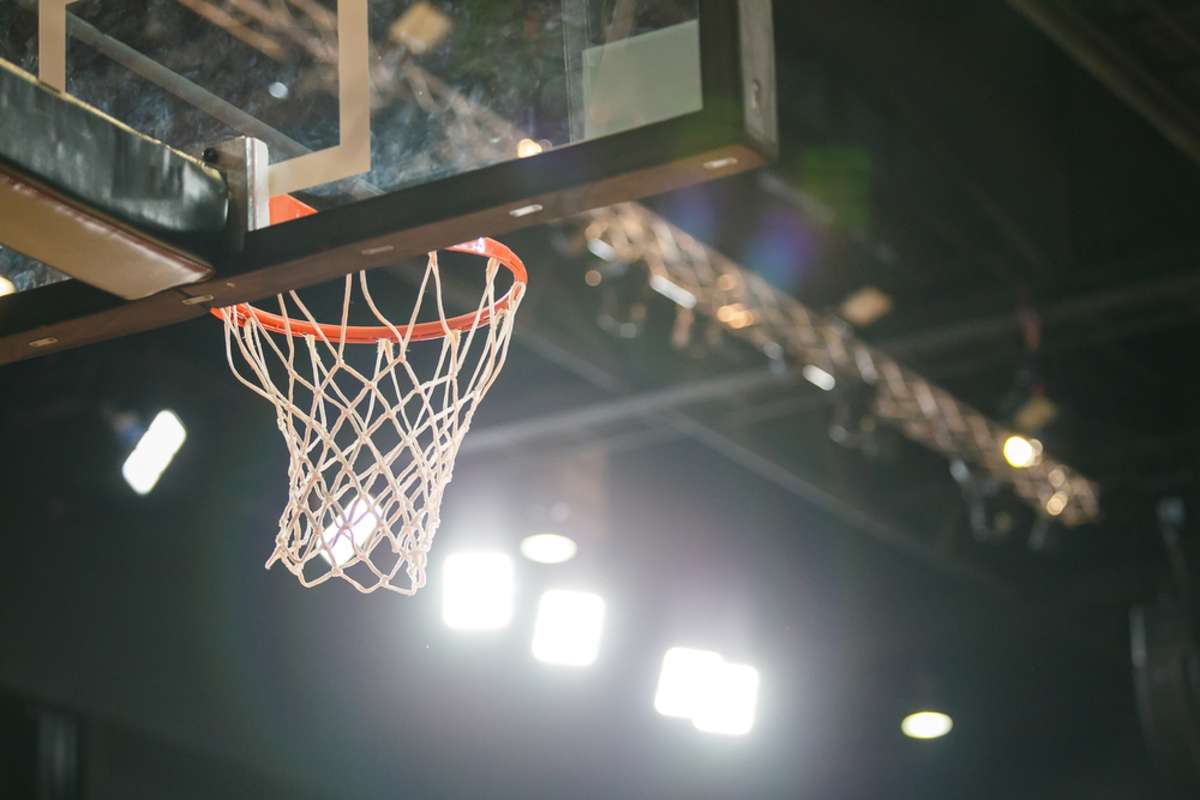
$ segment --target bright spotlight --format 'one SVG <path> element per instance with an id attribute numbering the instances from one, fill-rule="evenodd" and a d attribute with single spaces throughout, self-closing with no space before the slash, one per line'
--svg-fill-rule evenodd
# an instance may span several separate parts
<path id="1" fill-rule="evenodd" d="M 906 736 L 916 739 L 932 739 L 939 738 L 949 733 L 954 725 L 950 715 L 936 711 L 924 710 L 910 714 L 904 718 L 901 724 L 901 730 Z"/>
<path id="2" fill-rule="evenodd" d="M 712 676 L 713 681 L 692 719 L 693 726 L 704 732 L 728 735 L 743 735 L 749 732 L 754 724 L 760 675 L 755 668 L 742 664 L 722 663 Z"/>
<path id="3" fill-rule="evenodd" d="M 757 702 L 759 679 L 758 671 L 747 665 L 728 663 L 716 652 L 674 646 L 664 655 L 654 703 L 655 710 L 665 716 L 689 719 L 699 731 L 729 735 L 743 735 L 753 727 Z"/>
<path id="4" fill-rule="evenodd" d="M 804 366 L 802 370 L 803 377 L 812 384 L 825 391 L 832 391 L 836 386 L 836 380 L 833 375 L 821 368 L 810 364 Z"/>
<path id="5" fill-rule="evenodd" d="M 1002 450 L 1004 458 L 1011 467 L 1019 469 L 1027 468 L 1037 463 L 1041 453 L 1041 444 L 1035 439 L 1031 439 L 1018 435 L 1012 435 L 1005 439 Z"/>
<path id="6" fill-rule="evenodd" d="M 544 593 L 539 602 L 531 650 L 536 659 L 546 663 L 570 666 L 587 666 L 594 662 L 598 654 L 605 610 L 604 600 L 596 594 L 572 591 L 550 590 Z"/>
<path id="7" fill-rule="evenodd" d="M 528 138 L 522 138 L 517 145 L 517 153 L 519 158 L 526 158 L 542 153 L 544 148 L 538 141 Z"/>
<path id="8" fill-rule="evenodd" d="M 443 621 L 451 628 L 462 630 L 478 630 L 499 629 L 509 625 L 513 611 L 514 578 L 512 559 L 502 553 L 476 552 L 452 554 L 445 559 L 443 575 Z"/>
<path id="9" fill-rule="evenodd" d="M 186 439 L 186 430 L 177 416 L 172 411 L 164 410 L 158 413 L 122 466 L 122 475 L 133 490 L 143 496 L 151 491 Z"/>
<path id="10" fill-rule="evenodd" d="M 672 647 L 664 654 L 654 702 L 655 711 L 665 716 L 691 719 L 696 715 L 712 682 L 712 677 L 723 664 L 721 656 L 716 652 L 680 647 Z"/>
<path id="11" fill-rule="evenodd" d="M 361 548 L 378 526 L 380 520 L 372 510 L 373 500 L 359 497 L 353 504 L 348 514 L 344 517 L 340 517 L 323 531 L 322 536 L 325 546 L 318 553 L 328 563 L 340 567 L 354 558 L 357 547 Z"/>
<path id="12" fill-rule="evenodd" d="M 1045 508 L 1048 514 L 1052 516 L 1059 516 L 1066 508 L 1069 501 L 1068 495 L 1062 491 L 1057 491 L 1045 502 Z"/>
<path id="13" fill-rule="evenodd" d="M 528 536 L 523 539 L 520 544 L 520 550 L 523 556 L 532 561 L 545 564 L 556 564 L 566 562 L 575 556 L 577 552 L 577 545 L 571 538 L 562 535 L 551 533 L 542 533 Z"/>

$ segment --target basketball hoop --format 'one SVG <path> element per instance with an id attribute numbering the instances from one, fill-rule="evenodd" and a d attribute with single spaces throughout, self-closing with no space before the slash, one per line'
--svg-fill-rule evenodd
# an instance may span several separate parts
<path id="1" fill-rule="evenodd" d="M 307 588 L 340 577 L 364 593 L 383 588 L 410 596 L 426 584 L 427 555 L 439 525 L 442 494 L 451 479 L 456 455 L 478 405 L 500 372 L 511 340 L 514 317 L 528 280 L 521 260 L 500 242 L 482 238 L 447 250 L 486 257 L 485 287 L 476 311 L 456 316 L 446 315 L 437 253 L 430 253 L 408 324 L 396 325 L 380 311 L 370 293 L 366 272 L 346 276 L 340 323 L 319 323 L 295 291 L 277 297 L 278 314 L 244 304 L 212 310 L 224 321 L 227 360 L 237 380 L 273 404 L 289 453 L 289 498 L 280 520 L 275 548 L 265 566 L 281 563 Z M 356 288 L 378 325 L 351 325 L 348 318 Z M 497 298 L 496 277 L 502 267 L 512 274 L 512 287 Z M 429 294 L 438 318 L 418 323 L 418 315 Z M 348 346 L 374 345 L 373 357 L 359 358 Z M 430 365 L 427 377 L 418 375 L 421 361 Z"/>

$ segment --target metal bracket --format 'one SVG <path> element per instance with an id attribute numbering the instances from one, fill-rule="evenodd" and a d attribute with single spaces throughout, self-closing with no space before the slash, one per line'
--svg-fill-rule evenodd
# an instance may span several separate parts
<path id="1" fill-rule="evenodd" d="M 334 146 L 279 162 L 269 169 L 270 192 L 275 195 L 287 194 L 367 172 L 371 169 L 370 126 L 370 44 L 367 0 L 337 0 L 339 143 Z M 67 6 L 77 0 L 38 0 L 38 80 L 66 94 L 68 19 Z"/>
<path id="2" fill-rule="evenodd" d="M 250 137 L 237 137 L 221 143 L 205 151 L 204 156 L 205 161 L 220 170 L 225 177 L 230 197 L 230 210 L 227 230 L 231 247 L 234 252 L 242 250 L 246 232 L 268 226 L 270 222 L 270 208 L 269 157 L 267 145 L 260 140 Z"/>

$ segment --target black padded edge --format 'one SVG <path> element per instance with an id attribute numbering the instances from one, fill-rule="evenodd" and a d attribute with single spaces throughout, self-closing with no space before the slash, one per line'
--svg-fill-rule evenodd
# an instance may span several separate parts
<path id="1" fill-rule="evenodd" d="M 217 170 L 135 131 L 99 111 L 53 90 L 0 58 L 0 161 L 17 173 L 25 173 L 53 191 L 89 207 L 132 230 L 141 231 L 165 243 L 212 261 L 222 254 L 229 203 L 226 182 Z"/>

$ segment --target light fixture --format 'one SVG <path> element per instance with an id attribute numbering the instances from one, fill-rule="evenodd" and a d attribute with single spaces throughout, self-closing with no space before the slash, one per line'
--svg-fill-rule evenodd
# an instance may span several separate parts
<path id="1" fill-rule="evenodd" d="M 16 288 L 14 283 L 6 277 L 0 275 L 0 296 L 10 295 L 16 293 Z"/>
<path id="2" fill-rule="evenodd" d="M 289 87 L 285 84 L 278 81 L 270 83 L 267 89 L 268 93 L 275 99 L 286 99 L 289 95 Z"/>
<path id="3" fill-rule="evenodd" d="M 817 366 L 810 364 L 804 366 L 801 371 L 804 378 L 812 384 L 825 391 L 832 391 L 836 386 L 836 380 L 832 374 Z"/>
<path id="4" fill-rule="evenodd" d="M 664 716 L 690 719 L 695 716 L 712 681 L 712 677 L 724 662 L 717 652 L 681 647 L 672 647 L 664 654 L 654 701 L 655 710 Z"/>
<path id="5" fill-rule="evenodd" d="M 186 430 L 177 416 L 169 410 L 163 410 L 157 414 L 123 464 L 122 474 L 128 484 L 138 494 L 145 495 L 151 491 L 186 439 Z"/>
<path id="6" fill-rule="evenodd" d="M 695 295 L 686 289 L 674 283 L 662 276 L 655 274 L 650 279 L 649 284 L 652 289 L 682 307 L 688 309 L 694 308 L 697 301 Z"/>
<path id="7" fill-rule="evenodd" d="M 745 312 L 741 304 L 734 303 L 721 306 L 717 309 L 716 314 L 718 321 L 729 324 L 733 323 Z"/>
<path id="8" fill-rule="evenodd" d="M 859 327 L 868 327 L 891 311 L 893 302 L 890 296 L 873 286 L 865 286 L 852 293 L 841 305 L 841 314 L 846 320 Z"/>
<path id="9" fill-rule="evenodd" d="M 953 727 L 953 722 L 950 716 L 942 712 L 930 710 L 922 710 L 910 714 L 901 721 L 901 731 L 910 738 L 926 740 L 939 738 L 949 733 Z"/>
<path id="10" fill-rule="evenodd" d="M 605 601 L 596 594 L 575 591 L 549 590 L 544 593 L 539 601 L 531 649 L 535 658 L 545 663 L 580 667 L 592 664 L 598 655 L 605 611 Z"/>
<path id="11" fill-rule="evenodd" d="M 759 683 L 759 675 L 756 669 L 748 665 L 723 662 L 715 672 L 712 684 L 692 719 L 693 726 L 703 732 L 727 735 L 744 735 L 752 729 L 754 723 Z"/>
<path id="12" fill-rule="evenodd" d="M 674 646 L 664 655 L 654 702 L 655 711 L 665 716 L 689 719 L 695 728 L 704 732 L 727 735 L 744 735 L 752 729 L 755 719 L 759 681 L 758 671 L 751 666 L 726 662 L 717 652 Z"/>
<path id="13" fill-rule="evenodd" d="M 1031 439 L 1018 435 L 1010 435 L 1005 439 L 1002 449 L 1004 458 L 1011 467 L 1018 469 L 1022 469 L 1030 467 L 1037 463 L 1041 454 L 1041 444 L 1035 439 Z"/>
<path id="14" fill-rule="evenodd" d="M 543 147 L 538 141 L 528 138 L 522 138 L 517 145 L 517 153 L 519 158 L 527 158 L 539 154 L 543 151 Z"/>
<path id="15" fill-rule="evenodd" d="M 738 159 L 734 157 L 724 157 L 707 161 L 703 163 L 703 167 L 707 170 L 714 171 L 720 170 L 738 164 Z"/>
<path id="16" fill-rule="evenodd" d="M 1057 491 L 1046 501 L 1045 506 L 1046 512 L 1052 516 L 1059 516 L 1067 507 L 1069 501 L 1069 497 L 1064 491 Z"/>
<path id="17" fill-rule="evenodd" d="M 363 546 L 379 524 L 378 516 L 372 511 L 374 500 L 360 497 L 353 503 L 349 512 L 345 517 L 340 517 L 323 531 L 322 536 L 325 546 L 318 552 L 326 562 L 339 567 L 344 565 L 355 557 L 356 549 Z"/>
<path id="18" fill-rule="evenodd" d="M 596 257 L 606 261 L 614 261 L 619 257 L 614 247 L 604 240 L 597 237 L 587 237 L 586 248 Z"/>
<path id="19" fill-rule="evenodd" d="M 460 630 L 484 630 L 505 628 L 512 619 L 514 583 L 512 559 L 505 554 L 493 552 L 469 552 L 452 554 L 445 559 L 443 573 L 443 620 L 448 627 Z"/>
<path id="20" fill-rule="evenodd" d="M 513 209 L 509 211 L 509 215 L 515 218 L 520 218 L 541 212 L 545 208 L 540 204 L 535 203 Z"/>
<path id="21" fill-rule="evenodd" d="M 525 558 L 538 563 L 549 564 L 558 564 L 568 561 L 577 554 L 577 546 L 575 541 L 563 535 L 551 533 L 540 533 L 525 537 L 520 544 L 520 551 Z"/>

